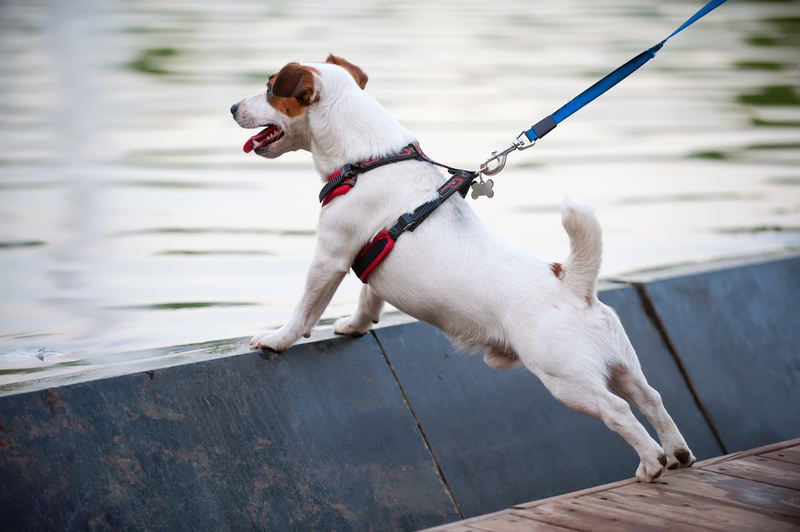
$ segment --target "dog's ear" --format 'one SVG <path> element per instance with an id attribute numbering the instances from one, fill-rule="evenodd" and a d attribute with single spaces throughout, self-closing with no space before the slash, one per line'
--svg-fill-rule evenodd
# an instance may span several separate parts
<path id="1" fill-rule="evenodd" d="M 279 71 L 272 86 L 272 95 L 281 98 L 293 98 L 303 105 L 308 106 L 314 101 L 315 91 L 314 79 L 312 71 L 307 67 L 302 66 L 296 63 L 289 63 Z"/>
<path id="2" fill-rule="evenodd" d="M 364 89 L 368 80 L 368 77 L 362 69 L 355 65 L 339 57 L 330 54 L 325 62 L 340 66 L 349 72 L 355 80 L 358 85 L 361 89 Z"/>

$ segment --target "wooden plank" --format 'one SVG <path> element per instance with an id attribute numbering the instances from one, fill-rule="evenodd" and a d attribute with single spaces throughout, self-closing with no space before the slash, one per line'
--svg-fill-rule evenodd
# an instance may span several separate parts
<path id="1" fill-rule="evenodd" d="M 515 505 L 510 508 L 515 509 L 526 509 L 548 503 L 566 500 L 571 500 L 584 495 L 602 492 L 618 487 L 637 483 L 638 481 L 634 478 L 630 478 L 603 485 L 587 488 L 574 492 L 567 493 L 543 499 L 528 502 Z"/>
<path id="2" fill-rule="evenodd" d="M 587 496 L 584 502 L 591 502 L 606 509 L 616 509 L 625 510 L 641 516 L 652 516 L 667 520 L 675 530 L 694 529 L 717 531 L 729 531 L 729 525 L 717 524 L 705 518 L 696 516 L 691 506 L 664 507 L 653 503 L 654 502 L 650 497 L 640 498 L 628 494 L 620 495 L 615 490 L 604 494 Z"/>
<path id="3" fill-rule="evenodd" d="M 800 490 L 800 465 L 754 456 L 750 456 L 732 461 L 712 465 L 702 468 L 706 470 L 783 487 Z"/>
<path id="4" fill-rule="evenodd" d="M 789 449 L 785 449 L 780 451 L 776 451 L 759 455 L 760 456 L 771 459 L 784 461 L 800 465 L 800 449 L 794 450 L 796 449 L 791 448 Z"/>
<path id="5" fill-rule="evenodd" d="M 664 489 L 696 496 L 700 496 L 714 499 L 737 506 L 796 518 L 800 518 L 800 491 L 785 488 L 703 470 L 685 470 L 679 475 L 674 475 L 666 479 L 662 485 Z"/>
<path id="6" fill-rule="evenodd" d="M 540 505 L 532 508 L 513 510 L 511 514 L 579 531 L 594 532 L 611 532 L 648 530 L 653 531 L 674 532 L 676 528 L 674 522 L 668 518 L 637 513 L 608 505 L 598 505 L 586 499 L 591 495 L 573 500 L 563 500 Z M 703 530 L 697 527 L 686 526 L 682 530 Z"/>
<path id="7" fill-rule="evenodd" d="M 588 497 L 600 499 L 602 503 L 633 512 L 666 518 L 675 523 L 679 529 L 693 526 L 708 530 L 725 531 L 741 529 L 779 531 L 797 531 L 800 527 L 800 520 L 778 514 L 770 514 L 732 505 L 713 499 L 669 490 L 665 484 L 643 484 L 621 488 L 599 495 L 593 495 Z"/>
<path id="8" fill-rule="evenodd" d="M 499 516 L 510 514 L 510 510 L 506 509 L 500 511 L 469 518 L 459 521 L 425 529 L 419 532 L 452 532 L 456 526 L 472 526 L 473 523 Z"/>
<path id="9" fill-rule="evenodd" d="M 749 528 L 760 530 L 800 530 L 800 438 L 698 462 L 692 468 L 665 472 L 662 484 L 639 484 L 632 478 L 550 498 L 517 505 L 510 509 L 429 529 L 425 532 L 524 532 L 542 530 L 583 530 L 595 532 L 626 530 L 725 530 Z"/>
<path id="10" fill-rule="evenodd" d="M 554 525 L 514 515 L 508 514 L 474 522 L 470 526 L 483 532 L 569 532 L 567 529 Z"/>
<path id="11" fill-rule="evenodd" d="M 800 449 L 800 438 L 772 444 L 757 448 L 715 457 L 693 464 L 692 469 L 704 468 L 710 465 L 733 460 L 749 456 L 758 455 L 789 448 L 794 449 Z M 685 469 L 679 469 L 675 470 L 667 471 L 664 474 L 665 477 L 681 473 Z M 589 488 L 596 490 L 604 486 L 600 486 L 596 488 Z M 619 481 L 622 482 L 631 482 L 629 481 Z"/>
<path id="12" fill-rule="evenodd" d="M 469 525 L 462 522 L 455 522 L 457 523 L 452 523 L 435 527 L 434 528 L 426 529 L 422 532 L 438 531 L 457 532 L 486 532 L 483 530 L 477 529 Z"/>

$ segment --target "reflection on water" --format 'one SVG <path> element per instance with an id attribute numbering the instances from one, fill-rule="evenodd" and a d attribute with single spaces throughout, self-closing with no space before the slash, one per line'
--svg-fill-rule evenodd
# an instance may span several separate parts
<path id="1" fill-rule="evenodd" d="M 285 321 L 298 298 L 314 244 L 319 182 L 307 154 L 289 154 L 273 162 L 240 152 L 248 134 L 232 122 L 227 108 L 242 97 L 262 90 L 268 75 L 290 60 L 323 60 L 331 51 L 360 65 L 371 77 L 367 89 L 419 138 L 427 154 L 450 165 L 470 168 L 614 68 L 668 35 L 703 3 L 647 0 L 567 1 L 345 2 L 232 0 L 228 2 L 157 0 L 133 2 L 6 0 L 0 7 L 0 354 L 0 383 L 11 383 L 31 375 L 155 356 L 134 350 L 244 336 Z M 644 68 L 568 120 L 532 150 L 511 155 L 507 169 L 495 179 L 495 198 L 471 203 L 483 219 L 500 234 L 535 253 L 562 260 L 569 249 L 558 216 L 563 194 L 595 204 L 605 229 L 604 275 L 665 264 L 800 246 L 800 95 L 797 66 L 800 47 L 800 3 L 793 1 L 740 1 L 727 3 L 673 39 Z M 361 283 L 349 275 L 324 317 L 325 324 L 353 309 Z"/>

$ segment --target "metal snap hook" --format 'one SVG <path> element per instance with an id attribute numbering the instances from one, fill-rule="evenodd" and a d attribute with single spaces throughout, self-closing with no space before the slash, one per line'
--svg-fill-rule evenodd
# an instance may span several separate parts
<path id="1" fill-rule="evenodd" d="M 492 156 L 484 161 L 481 165 L 479 171 L 480 174 L 484 174 L 488 176 L 493 176 L 500 172 L 504 167 L 506 163 L 507 155 L 503 153 L 493 152 Z M 497 165 L 493 168 L 489 169 L 489 164 L 493 161 L 497 161 Z"/>
<path id="2" fill-rule="evenodd" d="M 503 169 L 506 163 L 507 155 L 518 148 L 515 144 L 511 144 L 504 149 L 492 152 L 492 156 L 484 161 L 481 165 L 479 172 L 480 173 L 490 176 L 495 175 Z M 497 161 L 497 165 L 493 168 L 489 169 L 489 164 L 493 161 Z"/>

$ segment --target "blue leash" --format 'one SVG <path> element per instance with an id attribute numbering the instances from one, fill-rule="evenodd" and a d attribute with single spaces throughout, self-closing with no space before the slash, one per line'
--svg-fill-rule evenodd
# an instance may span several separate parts
<path id="1" fill-rule="evenodd" d="M 725 2 L 727 0 L 712 0 L 690 18 L 669 36 L 657 44 L 641 53 L 606 76 L 570 101 L 552 114 L 539 121 L 529 129 L 524 131 L 517 136 L 513 144 L 502 150 L 492 153 L 492 156 L 483 163 L 478 173 L 489 175 L 495 175 L 503 168 L 508 153 L 517 149 L 523 150 L 533 146 L 537 140 L 541 138 L 551 131 L 561 122 L 606 92 L 638 69 L 648 61 L 653 58 L 668 40 Z M 497 159 L 497 167 L 489 169 L 487 165 Z M 523 136 L 529 141 L 524 141 Z"/>

